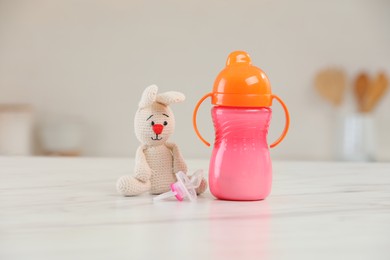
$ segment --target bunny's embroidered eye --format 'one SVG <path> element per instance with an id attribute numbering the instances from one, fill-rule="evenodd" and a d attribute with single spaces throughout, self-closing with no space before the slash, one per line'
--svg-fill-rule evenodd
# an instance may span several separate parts
<path id="1" fill-rule="evenodd" d="M 167 121 L 164 121 L 163 125 L 165 126 L 169 123 Z"/>
<path id="2" fill-rule="evenodd" d="M 152 121 L 151 124 L 153 127 L 155 125 L 154 121 Z"/>

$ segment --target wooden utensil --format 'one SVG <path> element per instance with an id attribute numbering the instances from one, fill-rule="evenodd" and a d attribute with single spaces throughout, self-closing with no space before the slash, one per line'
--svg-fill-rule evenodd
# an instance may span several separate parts
<path id="1" fill-rule="evenodd" d="M 346 87 L 346 77 L 344 71 L 340 69 L 335 68 L 331 68 L 320 71 L 317 75 L 315 79 L 315 85 L 317 90 L 321 96 L 333 104 L 333 105 L 338 106 L 342 103 Z"/>
<path id="2" fill-rule="evenodd" d="M 381 72 L 377 76 L 373 82 L 371 83 L 364 99 L 363 108 L 363 112 L 372 112 L 375 108 L 388 89 L 388 79 L 385 73 Z"/>
<path id="3" fill-rule="evenodd" d="M 355 81 L 354 88 L 354 92 L 357 103 L 357 107 L 359 112 L 363 112 L 364 110 L 364 101 L 368 90 L 370 85 L 369 77 L 368 77 L 367 73 L 361 72 L 357 77 Z"/>

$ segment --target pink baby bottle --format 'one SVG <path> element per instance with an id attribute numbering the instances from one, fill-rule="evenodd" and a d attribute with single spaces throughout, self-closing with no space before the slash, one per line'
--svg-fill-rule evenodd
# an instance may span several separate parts
<path id="1" fill-rule="evenodd" d="M 211 146 L 201 135 L 198 130 L 196 120 L 198 108 L 206 98 L 211 97 L 211 103 L 214 105 L 211 112 L 215 130 L 215 140 L 209 168 L 209 184 L 211 193 L 219 199 L 244 201 L 265 199 L 270 193 L 272 181 L 272 168 L 267 136 L 272 113 L 272 100 L 276 99 L 283 107 L 286 119 L 285 127 L 282 134 L 270 147 L 274 147 L 282 141 L 287 133 L 289 126 L 289 112 L 283 101 L 277 96 L 272 94 L 269 79 L 261 69 L 252 65 L 249 55 L 242 51 L 235 51 L 229 55 L 225 67 L 216 78 L 212 92 L 205 95 L 196 105 L 193 116 L 194 129 L 199 137 L 207 146 Z"/>

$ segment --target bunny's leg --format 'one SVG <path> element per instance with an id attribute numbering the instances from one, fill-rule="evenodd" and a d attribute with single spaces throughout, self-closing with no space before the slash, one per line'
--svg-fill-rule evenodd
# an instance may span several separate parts
<path id="1" fill-rule="evenodd" d="M 173 166 L 174 173 L 179 172 L 177 171 L 182 171 L 186 173 L 187 173 L 187 166 L 181 153 L 178 147 L 175 143 L 167 143 L 167 147 L 171 149 L 174 161 Z M 204 192 L 207 188 L 207 182 L 205 178 L 203 178 L 200 185 L 196 190 L 196 191 L 198 195 Z"/>
<path id="2" fill-rule="evenodd" d="M 205 178 L 202 178 L 202 180 L 198 188 L 195 189 L 195 190 L 197 194 L 198 195 L 202 194 L 207 188 L 207 182 Z"/>
<path id="3" fill-rule="evenodd" d="M 135 177 L 131 176 L 123 176 L 118 179 L 116 186 L 119 193 L 125 196 L 133 196 L 138 195 L 150 190 L 151 186 L 150 180 L 151 174 L 151 170 L 147 162 L 143 151 L 143 147 L 139 147 L 136 154 L 135 163 Z"/>
<path id="4" fill-rule="evenodd" d="M 136 178 L 131 176 L 123 176 L 118 179 L 116 186 L 119 193 L 125 196 L 134 196 L 139 195 L 149 190 L 150 190 L 150 181 L 143 182 Z"/>

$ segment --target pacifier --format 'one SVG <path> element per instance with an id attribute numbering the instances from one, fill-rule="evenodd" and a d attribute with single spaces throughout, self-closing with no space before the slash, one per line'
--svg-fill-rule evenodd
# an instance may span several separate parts
<path id="1" fill-rule="evenodd" d="M 188 177 L 184 172 L 180 171 L 176 173 L 177 182 L 170 184 L 171 191 L 161 194 L 153 198 L 154 203 L 155 202 L 166 199 L 172 197 L 176 197 L 177 200 L 182 201 L 187 198 L 192 202 L 197 201 L 197 194 L 195 189 L 199 187 L 201 183 L 203 175 L 203 170 L 197 170 L 192 176 Z"/>

